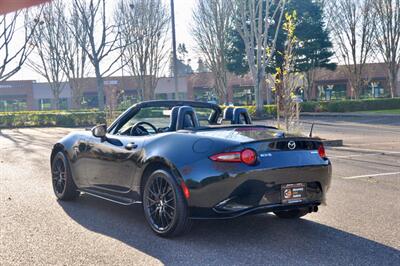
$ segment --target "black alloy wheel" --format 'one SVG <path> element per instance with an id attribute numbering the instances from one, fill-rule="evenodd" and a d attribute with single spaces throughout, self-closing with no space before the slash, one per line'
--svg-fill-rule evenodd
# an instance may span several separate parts
<path id="1" fill-rule="evenodd" d="M 72 200 L 78 197 L 80 193 L 79 192 L 72 178 L 67 158 L 63 152 L 58 152 L 54 158 L 52 162 L 51 168 L 52 172 L 52 183 L 54 192 L 57 198 L 61 200 Z"/>
<path id="2" fill-rule="evenodd" d="M 54 163 L 52 177 L 53 175 L 53 182 L 54 190 L 56 194 L 63 194 L 64 190 L 65 190 L 66 180 L 66 168 L 64 163 L 62 159 L 61 158 L 57 158 Z"/>
<path id="3" fill-rule="evenodd" d="M 146 183 L 143 193 L 143 206 L 146 218 L 152 229 L 155 233 L 161 236 L 176 236 L 186 231 L 190 228 L 191 221 L 188 217 L 186 200 L 184 199 L 182 191 L 168 170 L 157 170 L 151 174 Z"/>

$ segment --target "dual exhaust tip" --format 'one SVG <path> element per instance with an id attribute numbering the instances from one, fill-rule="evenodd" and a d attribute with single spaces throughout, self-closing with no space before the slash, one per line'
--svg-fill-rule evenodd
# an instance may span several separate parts
<path id="1" fill-rule="evenodd" d="M 308 211 L 310 212 L 308 213 L 317 212 L 318 212 L 318 206 L 313 206 L 309 207 Z"/>

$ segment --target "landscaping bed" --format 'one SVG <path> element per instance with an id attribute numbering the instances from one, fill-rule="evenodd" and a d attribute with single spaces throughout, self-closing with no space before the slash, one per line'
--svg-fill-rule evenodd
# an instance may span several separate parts
<path id="1" fill-rule="evenodd" d="M 313 101 L 303 102 L 300 104 L 301 108 L 301 112 L 337 112 L 341 113 L 350 112 L 373 111 L 389 110 L 394 109 L 400 109 L 400 98 L 392 98 L 390 99 L 377 99 L 355 100 L 331 101 Z M 276 115 L 276 105 L 265 105 L 264 110 L 266 114 L 274 116 Z M 255 106 L 242 106 L 248 109 L 251 116 L 255 115 Z"/>
<path id="2" fill-rule="evenodd" d="M 52 110 L 50 111 L 31 111 L 9 112 L 0 112 L 0 128 L 25 127 L 55 126 L 76 127 L 92 126 L 101 123 L 109 122 L 118 115 L 122 111 L 115 111 L 111 116 L 109 112 L 94 109 L 89 110 L 61 111 Z M 325 112 L 338 113 L 354 112 L 375 113 L 391 113 L 398 114 L 400 110 L 400 98 L 394 98 L 392 99 L 379 99 L 357 100 L 334 101 L 326 102 L 314 102 L 310 101 L 301 103 L 301 112 L 314 113 L 321 113 Z M 270 116 L 276 116 L 276 105 L 265 105 L 264 108 L 265 113 Z M 242 106 L 248 109 L 251 116 L 255 115 L 255 106 Z M 392 111 L 383 111 L 385 110 L 394 110 Z"/>
<path id="3" fill-rule="evenodd" d="M 56 126 L 71 127 L 75 127 L 92 126 L 99 123 L 104 123 L 106 120 L 106 113 L 92 110 L 90 111 L 75 111 L 71 112 L 63 111 L 34 111 L 12 112 L 6 112 L 0 113 L 0 128 L 27 127 Z"/>

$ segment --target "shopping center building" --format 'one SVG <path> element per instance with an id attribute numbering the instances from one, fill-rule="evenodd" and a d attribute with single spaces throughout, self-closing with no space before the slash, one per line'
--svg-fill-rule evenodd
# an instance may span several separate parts
<path id="1" fill-rule="evenodd" d="M 0 82 L 0 111 L 37 110 L 47 110 L 52 108 L 54 101 L 52 90 L 48 83 L 37 82 L 33 80 L 14 80 L 12 81 Z M 353 97 L 345 66 L 338 66 L 337 70 L 333 71 L 320 69 L 315 72 L 313 87 L 309 95 L 309 100 L 322 100 L 326 101 L 344 99 Z M 133 104 L 144 99 L 148 93 L 141 88 L 139 79 L 135 77 L 123 76 L 125 77 L 110 77 L 104 78 L 104 94 L 106 105 L 115 107 L 124 102 L 128 104 Z M 98 106 L 96 78 L 85 78 L 74 82 L 79 84 L 79 90 L 73 90 L 68 82 L 61 84 L 61 93 L 59 97 L 59 109 L 93 108 Z M 214 79 L 211 72 L 181 75 L 178 80 L 178 91 L 180 99 L 200 101 L 218 101 L 214 89 Z M 367 64 L 363 72 L 364 86 L 361 92 L 361 98 L 389 97 L 390 93 L 387 78 L 387 73 L 385 64 Z M 251 75 L 237 76 L 229 74 L 227 88 L 227 100 L 235 105 L 249 105 L 254 104 L 254 85 Z M 160 77 L 154 92 L 154 99 L 175 99 L 175 83 L 173 78 L 167 77 Z M 397 96 L 400 96 L 400 71 L 397 77 Z M 267 81 L 267 86 L 274 83 Z"/>

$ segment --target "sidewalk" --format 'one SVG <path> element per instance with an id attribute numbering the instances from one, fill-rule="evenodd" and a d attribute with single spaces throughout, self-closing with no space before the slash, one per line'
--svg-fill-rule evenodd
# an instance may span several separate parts
<path id="1" fill-rule="evenodd" d="M 400 119 L 400 114 L 376 114 L 372 113 L 352 112 L 343 113 L 337 112 L 322 112 L 318 113 L 316 112 L 303 112 L 299 114 L 302 117 L 364 117 L 368 118 L 369 117 L 378 118 L 382 117 L 383 118 L 387 118 Z"/>

